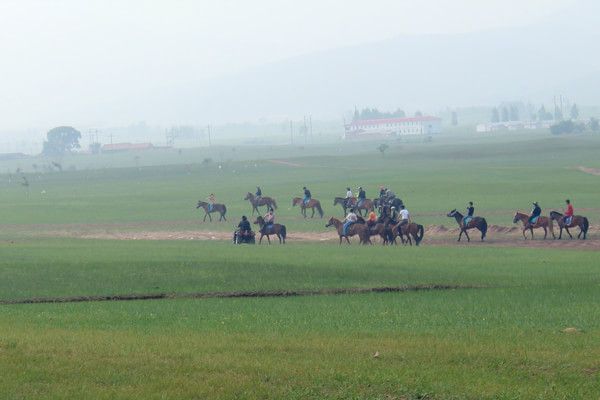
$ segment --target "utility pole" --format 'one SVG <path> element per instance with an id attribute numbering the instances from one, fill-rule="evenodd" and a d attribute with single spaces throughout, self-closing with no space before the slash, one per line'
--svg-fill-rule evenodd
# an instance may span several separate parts
<path id="1" fill-rule="evenodd" d="M 291 145 L 295 144 L 294 143 L 293 128 L 293 123 L 291 119 L 290 121 L 290 129 Z"/>
<path id="2" fill-rule="evenodd" d="M 308 135 L 307 120 L 306 116 L 303 116 L 303 124 L 304 122 L 303 128 L 304 138 L 305 146 L 307 143 Z"/>
<path id="3" fill-rule="evenodd" d="M 211 126 L 209 123 L 207 126 L 208 142 L 208 146 L 211 147 Z"/>
<path id="4" fill-rule="evenodd" d="M 312 115 L 309 115 L 309 126 L 310 132 L 311 142 L 313 142 L 313 132 L 312 119 Z"/>

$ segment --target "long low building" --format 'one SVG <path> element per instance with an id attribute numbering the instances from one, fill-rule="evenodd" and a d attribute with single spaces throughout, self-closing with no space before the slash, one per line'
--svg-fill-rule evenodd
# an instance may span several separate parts
<path id="1" fill-rule="evenodd" d="M 357 120 L 345 125 L 344 139 L 388 139 L 401 136 L 410 135 L 428 135 L 441 133 L 441 118 L 430 116 L 422 116 L 422 117 Z"/>

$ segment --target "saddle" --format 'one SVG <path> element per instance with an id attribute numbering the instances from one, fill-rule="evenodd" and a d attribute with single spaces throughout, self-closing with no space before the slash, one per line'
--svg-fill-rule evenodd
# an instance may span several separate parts
<path id="1" fill-rule="evenodd" d="M 565 217 L 563 218 L 563 222 L 567 227 L 571 227 L 571 225 L 573 221 L 573 216 L 569 216 L 571 217 Z"/>

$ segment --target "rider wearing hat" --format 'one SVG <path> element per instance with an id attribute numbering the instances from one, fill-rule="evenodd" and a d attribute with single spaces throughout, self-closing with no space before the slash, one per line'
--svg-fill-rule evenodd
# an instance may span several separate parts
<path id="1" fill-rule="evenodd" d="M 274 223 L 274 212 L 273 208 L 270 207 L 268 211 L 263 218 L 264 220 L 265 226 L 273 225 Z"/>
<path id="2" fill-rule="evenodd" d="M 357 222 L 357 215 L 354 213 L 354 209 L 350 209 L 350 210 L 346 217 L 344 221 L 343 230 L 342 232 L 345 237 L 348 233 L 348 229 L 351 227 L 350 226 Z"/>
<path id="3" fill-rule="evenodd" d="M 566 200 L 567 207 L 564 213 L 564 217 L 563 218 L 564 224 L 568 226 L 571 225 L 574 213 L 574 209 L 569 199 Z"/>
<path id="4" fill-rule="evenodd" d="M 467 213 L 465 217 L 463 219 L 463 225 L 466 226 L 468 225 L 473 218 L 475 209 L 472 201 L 469 201 L 467 209 Z"/>
<path id="5" fill-rule="evenodd" d="M 305 206 L 306 206 L 311 199 L 312 196 L 310 190 L 307 189 L 307 187 L 303 187 L 304 195 L 304 197 L 303 202 Z"/>
<path id="6" fill-rule="evenodd" d="M 257 189 L 255 193 L 256 200 L 260 200 L 262 196 L 262 191 L 260 187 L 258 186 L 257 185 Z"/>
<path id="7" fill-rule="evenodd" d="M 357 207 L 360 208 L 363 204 L 366 199 L 366 194 L 365 190 L 361 187 L 359 187 L 358 190 L 358 194 Z"/>
<path id="8" fill-rule="evenodd" d="M 349 207 L 351 204 L 352 200 L 354 197 L 354 196 L 350 187 L 347 187 L 346 190 L 346 195 L 344 201 L 345 207 Z"/>

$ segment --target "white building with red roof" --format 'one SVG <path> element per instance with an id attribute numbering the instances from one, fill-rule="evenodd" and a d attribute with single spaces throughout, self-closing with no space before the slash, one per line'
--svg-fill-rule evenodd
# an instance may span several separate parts
<path id="1" fill-rule="evenodd" d="M 441 118 L 430 116 L 418 116 L 420 117 L 357 120 L 345 125 L 345 131 L 344 138 L 349 140 L 354 139 L 388 139 L 402 136 L 413 135 L 429 135 L 441 133 Z"/>

